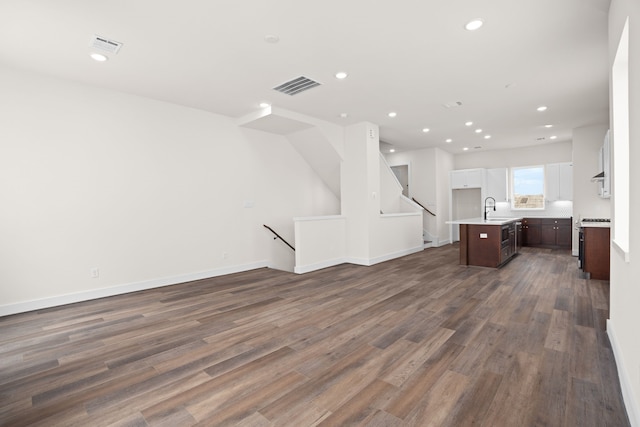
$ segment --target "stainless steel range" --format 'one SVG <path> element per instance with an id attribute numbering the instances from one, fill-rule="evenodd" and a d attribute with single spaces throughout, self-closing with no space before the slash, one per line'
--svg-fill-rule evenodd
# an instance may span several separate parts
<path id="1" fill-rule="evenodd" d="M 608 218 L 582 218 L 580 222 L 581 222 L 581 227 L 588 226 L 596 226 L 609 227 L 610 225 L 610 221 L 612 221 Z"/>

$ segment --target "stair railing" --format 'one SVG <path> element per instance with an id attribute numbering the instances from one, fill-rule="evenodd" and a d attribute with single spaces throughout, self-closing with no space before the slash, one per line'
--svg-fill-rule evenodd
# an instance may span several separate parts
<path id="1" fill-rule="evenodd" d="M 275 235 L 274 240 L 279 239 L 292 249 L 294 252 L 295 250 L 295 248 L 290 244 L 269 226 L 263 224 L 263 226 L 273 233 Z"/>
<path id="2" fill-rule="evenodd" d="M 436 215 L 424 206 L 414 198 L 412 196 L 412 201 L 419 205 L 422 208 L 427 212 L 433 216 L 435 217 Z"/>

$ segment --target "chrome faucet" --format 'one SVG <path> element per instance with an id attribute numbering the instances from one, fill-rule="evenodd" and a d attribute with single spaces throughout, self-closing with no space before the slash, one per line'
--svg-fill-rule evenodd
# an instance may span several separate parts
<path id="1" fill-rule="evenodd" d="M 484 219 L 486 222 L 487 218 L 487 203 L 488 199 L 492 199 L 493 201 L 493 206 L 489 206 L 489 208 L 493 207 L 493 211 L 496 211 L 496 200 L 492 197 L 486 197 L 484 203 Z"/>

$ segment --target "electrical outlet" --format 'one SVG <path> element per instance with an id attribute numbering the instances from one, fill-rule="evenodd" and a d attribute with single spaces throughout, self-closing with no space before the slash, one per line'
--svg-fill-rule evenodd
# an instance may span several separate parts
<path id="1" fill-rule="evenodd" d="M 223 259 L 227 259 L 228 258 L 228 254 L 227 252 L 223 252 L 222 257 Z"/>
<path id="2" fill-rule="evenodd" d="M 99 276 L 99 268 L 96 267 L 91 269 L 90 274 L 91 278 L 98 278 Z"/>

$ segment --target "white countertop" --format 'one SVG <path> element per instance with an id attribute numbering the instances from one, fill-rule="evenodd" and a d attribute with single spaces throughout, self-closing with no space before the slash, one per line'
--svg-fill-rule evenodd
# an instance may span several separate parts
<path id="1" fill-rule="evenodd" d="M 486 221 L 482 217 L 473 218 L 465 219 L 450 221 L 446 221 L 446 224 L 452 224 L 481 225 L 502 225 L 510 223 L 516 221 L 521 221 L 523 217 L 507 218 L 493 218 L 489 217 Z"/>

